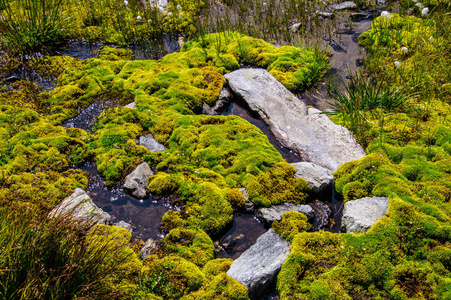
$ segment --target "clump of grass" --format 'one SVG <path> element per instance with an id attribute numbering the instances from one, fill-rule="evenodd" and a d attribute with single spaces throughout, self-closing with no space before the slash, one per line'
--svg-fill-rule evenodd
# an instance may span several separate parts
<path id="1" fill-rule="evenodd" d="M 118 299 L 122 296 L 112 292 L 105 281 L 106 277 L 115 273 L 115 266 L 105 266 L 105 258 L 116 250 L 111 244 L 106 243 L 99 247 L 87 247 L 82 229 L 73 227 L 65 220 L 61 218 L 50 220 L 44 214 L 32 212 L 28 207 L 23 208 L 1 207 L 0 215 L 0 299 L 69 299 L 81 297 L 86 297 L 90 299 Z"/>
<path id="2" fill-rule="evenodd" d="M 330 103 L 335 109 L 324 113 L 338 116 L 343 124 L 355 134 L 357 139 L 365 148 L 370 142 L 368 132 L 370 125 L 367 118 L 368 114 L 380 116 L 379 122 L 383 123 L 383 114 L 379 114 L 380 111 L 391 112 L 398 111 L 406 106 L 408 98 L 404 92 L 399 89 L 395 89 L 389 86 L 381 79 L 366 77 L 361 71 L 354 74 L 349 74 L 349 82 L 347 83 L 342 79 L 338 84 L 329 79 L 329 87 L 328 91 L 334 101 Z M 339 84 L 344 86 L 344 90 L 339 88 Z"/>
<path id="3" fill-rule="evenodd" d="M 8 52 L 24 57 L 27 55 L 33 57 L 45 54 L 52 54 L 64 44 L 66 40 L 66 33 L 68 29 L 69 23 L 63 12 L 63 0 L 18 0 L 14 1 L 0 0 L 0 6 L 3 10 L 0 20 L 0 28 L 1 34 L 5 42 L 5 46 Z"/>

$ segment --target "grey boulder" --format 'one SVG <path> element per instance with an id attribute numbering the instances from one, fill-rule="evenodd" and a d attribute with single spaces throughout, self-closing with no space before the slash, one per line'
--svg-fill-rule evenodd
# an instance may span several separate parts
<path id="1" fill-rule="evenodd" d="M 124 183 L 123 188 L 130 192 L 132 195 L 138 198 L 145 198 L 148 194 L 148 188 L 147 181 L 149 177 L 153 175 L 152 171 L 147 163 L 144 162 L 137 166 L 135 170 L 126 177 Z"/>
<path id="2" fill-rule="evenodd" d="M 233 262 L 230 268 L 227 272 L 228 275 L 235 279 L 248 288 L 250 298 L 255 298 L 261 295 L 274 281 L 283 264 L 290 253 L 290 247 L 286 241 L 271 229 L 259 237 L 254 245 L 246 251 L 237 259 Z"/>
<path id="3" fill-rule="evenodd" d="M 87 193 L 82 189 L 76 188 L 72 194 L 66 198 L 49 213 L 49 218 L 68 217 L 77 222 L 81 225 L 89 227 L 98 224 L 108 224 L 111 220 L 111 216 L 100 208 L 95 204 Z"/>
<path id="4" fill-rule="evenodd" d="M 316 164 L 309 162 L 300 162 L 291 164 L 296 168 L 296 174 L 293 176 L 296 178 L 301 178 L 307 181 L 311 187 L 314 193 L 320 193 L 331 189 L 333 185 L 334 181 L 333 175 L 331 171 Z"/>
<path id="5" fill-rule="evenodd" d="M 344 205 L 342 220 L 342 231 L 347 232 L 365 232 L 372 227 L 372 225 L 378 221 L 382 217 L 387 213 L 389 205 L 389 198 L 385 197 L 366 197 L 360 199 L 346 202 Z"/>
<path id="6" fill-rule="evenodd" d="M 166 150 L 165 146 L 161 144 L 154 138 L 152 134 L 148 134 L 144 136 L 141 136 L 136 140 L 136 144 L 139 145 L 146 147 L 149 150 L 155 152 L 163 151 Z"/>
<path id="7" fill-rule="evenodd" d="M 266 208 L 260 208 L 255 211 L 255 216 L 262 221 L 267 223 L 271 223 L 275 221 L 279 221 L 282 219 L 282 215 L 287 212 L 292 211 L 296 211 L 302 213 L 308 217 L 306 218 L 312 219 L 314 216 L 314 211 L 312 207 L 308 205 L 297 205 L 289 203 L 287 203 L 280 205 L 276 205 Z"/>
<path id="8" fill-rule="evenodd" d="M 240 97 L 247 103 L 251 110 L 257 112 L 281 145 L 299 154 L 304 161 L 310 161 L 335 172 L 343 163 L 358 159 L 365 156 L 364 150 L 356 141 L 350 131 L 343 127 L 335 124 L 325 115 L 318 110 L 310 108 L 303 102 L 297 98 L 266 70 L 260 69 L 240 69 L 225 75 L 232 92 Z"/>

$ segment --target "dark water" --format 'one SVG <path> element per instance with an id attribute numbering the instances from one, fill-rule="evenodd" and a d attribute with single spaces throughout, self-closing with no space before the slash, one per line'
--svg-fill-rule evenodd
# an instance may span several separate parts
<path id="1" fill-rule="evenodd" d="M 226 115 L 235 115 L 240 117 L 246 120 L 253 125 L 257 127 L 267 136 L 269 141 L 288 163 L 300 162 L 301 160 L 299 156 L 294 152 L 288 149 L 289 148 L 282 147 L 271 132 L 268 127 L 258 115 L 251 114 L 248 109 L 244 108 L 244 104 L 232 102 L 228 108 L 221 114 Z"/>
<path id="2" fill-rule="evenodd" d="M 265 224 L 256 219 L 253 214 L 235 214 L 233 219 L 233 223 L 231 228 L 221 237 L 222 240 L 226 240 L 231 239 L 237 241 L 233 248 L 231 252 L 224 251 L 217 253 L 216 258 L 230 258 L 234 259 L 238 258 L 241 254 L 252 246 L 256 242 L 257 238 L 267 231 Z"/>
<path id="3" fill-rule="evenodd" d="M 158 230 L 163 214 L 170 210 L 177 210 L 163 201 L 152 201 L 151 197 L 144 200 L 139 200 L 128 195 L 120 188 L 107 188 L 104 181 L 97 172 L 97 166 L 93 163 L 86 163 L 81 169 L 89 173 L 89 186 L 87 192 L 95 203 L 99 207 L 112 216 L 114 224 L 122 220 L 134 226 L 133 237 L 144 240 L 150 238 L 158 240 L 163 237 Z"/>
<path id="4" fill-rule="evenodd" d="M 96 122 L 98 117 L 102 111 L 106 108 L 113 106 L 113 103 L 110 101 L 96 101 L 90 105 L 86 108 L 79 111 L 81 112 L 74 118 L 66 120 L 63 124 L 63 127 L 68 128 L 79 128 L 92 133 L 92 129 Z"/>

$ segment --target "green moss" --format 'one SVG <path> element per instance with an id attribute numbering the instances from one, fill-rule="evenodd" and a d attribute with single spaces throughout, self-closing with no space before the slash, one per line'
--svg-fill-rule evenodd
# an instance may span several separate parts
<path id="1" fill-rule="evenodd" d="M 180 299 L 186 300 L 203 299 L 205 300 L 210 299 L 233 300 L 245 300 L 249 299 L 248 294 L 247 288 L 241 284 L 236 280 L 232 278 L 225 273 L 221 273 L 216 276 L 204 287 L 200 291 L 194 292 Z"/>
<path id="2" fill-rule="evenodd" d="M 182 258 L 171 255 L 160 259 L 155 256 L 149 256 L 145 261 L 140 280 L 140 285 L 146 290 L 165 299 L 179 299 L 184 295 L 188 294 L 201 288 L 205 279 L 203 274 L 196 265 Z"/>
<path id="3" fill-rule="evenodd" d="M 281 221 L 273 221 L 272 227 L 276 233 L 277 233 L 288 241 L 291 242 L 296 234 L 300 232 L 308 231 L 311 227 L 306 216 L 304 214 L 294 211 L 283 213 Z"/>
<path id="4" fill-rule="evenodd" d="M 201 267 L 214 257 L 214 248 L 213 243 L 209 236 L 204 231 L 188 229 L 177 227 L 179 228 L 172 229 L 169 233 L 161 242 L 162 248 L 165 252 L 177 254 L 177 256 L 184 258 L 200 267 Z"/>
<path id="5" fill-rule="evenodd" d="M 226 273 L 229 269 L 234 260 L 225 258 L 222 259 L 218 258 L 218 259 L 211 260 L 204 266 L 202 270 L 205 275 L 210 276 L 216 276 L 220 274 L 221 273 Z"/>

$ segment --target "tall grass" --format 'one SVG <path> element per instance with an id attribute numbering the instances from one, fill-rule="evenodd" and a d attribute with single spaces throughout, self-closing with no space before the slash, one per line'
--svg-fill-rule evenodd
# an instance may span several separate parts
<path id="1" fill-rule="evenodd" d="M 63 0 L 0 0 L 0 5 L 3 9 L 2 16 L 0 19 L 0 29 L 7 51 L 18 55 L 35 57 L 44 54 L 52 54 L 65 43 L 66 35 L 69 25 L 68 18 L 64 16 L 63 9 Z"/>
<path id="2" fill-rule="evenodd" d="M 344 125 L 354 133 L 357 139 L 364 147 L 368 145 L 368 131 L 370 127 L 366 115 L 371 114 L 377 118 L 382 129 L 385 115 L 380 111 L 389 112 L 393 112 L 401 109 L 406 106 L 408 97 L 404 92 L 398 89 L 394 89 L 386 84 L 383 79 L 371 78 L 364 75 L 361 70 L 353 74 L 349 71 L 349 81 L 347 84 L 342 78 L 339 83 L 344 86 L 344 91 L 333 81 L 329 79 L 329 85 L 328 92 L 334 101 L 330 103 L 334 108 L 333 110 L 324 112 L 330 115 L 338 115 Z"/>
<path id="3" fill-rule="evenodd" d="M 9 207 L 0 207 L 0 299 L 72 299 L 78 297 L 83 297 L 91 299 L 111 299 L 120 298 L 120 295 L 112 293 L 105 283 L 105 278 L 115 272 L 115 267 L 105 265 L 105 258 L 115 251 L 111 245 L 107 244 L 96 248 L 88 247 L 83 238 L 83 229 L 71 227 L 69 223 L 60 218 L 53 220 L 48 219 L 45 215 L 33 212 L 28 209 L 13 209 Z"/>

